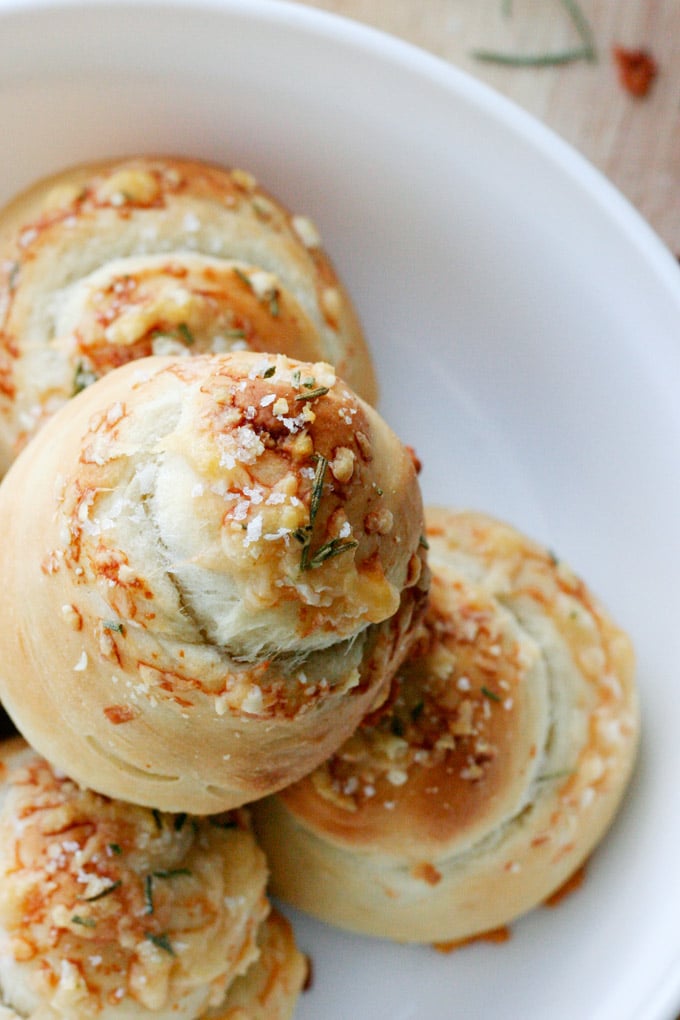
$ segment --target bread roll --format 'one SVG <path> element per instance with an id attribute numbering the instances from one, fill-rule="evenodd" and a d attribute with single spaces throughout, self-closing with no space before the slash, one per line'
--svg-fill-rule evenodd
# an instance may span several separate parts
<path id="1" fill-rule="evenodd" d="M 203 1020 L 288 1020 L 293 1016 L 299 995 L 307 980 L 309 965 L 307 960 L 296 946 L 291 925 L 277 910 L 273 909 L 260 927 L 258 935 L 259 957 L 248 969 L 245 975 L 236 979 L 230 987 L 223 1005 L 208 1012 Z"/>
<path id="2" fill-rule="evenodd" d="M 361 727 L 330 760 L 305 779 L 255 807 L 254 825 L 270 861 L 273 893 L 328 922 L 360 932 L 406 941 L 434 942 L 463 939 L 505 925 L 552 894 L 591 852 L 611 821 L 631 773 L 639 728 L 631 643 L 569 567 L 507 525 L 479 514 L 433 509 L 427 513 L 432 576 L 431 599 L 421 638 L 397 677 L 393 698 Z"/>
<path id="3" fill-rule="evenodd" d="M 21 732 L 45 757 L 78 781 L 108 795 L 167 810 L 209 813 L 237 806 L 299 779 L 335 750 L 388 689 L 425 598 L 422 503 L 412 456 L 378 414 L 337 379 L 330 365 L 299 363 L 280 356 L 238 352 L 189 359 L 149 358 L 114 370 L 64 406 L 19 457 L 0 487 L 0 525 L 6 546 L 1 568 L 0 698 Z"/>
<path id="4" fill-rule="evenodd" d="M 243 810 L 205 820 L 161 813 L 113 801 L 77 787 L 17 738 L 0 746 L 0 990 L 7 1016 L 44 1020 L 143 1020 L 200 1020 L 207 1010 L 224 1003 L 226 992 L 259 956 L 256 939 L 269 909 L 265 894 L 267 868 Z"/>
<path id="5" fill-rule="evenodd" d="M 328 360 L 369 403 L 377 394 L 370 357 L 352 304 L 322 248 L 318 233 L 309 218 L 292 215 L 261 189 L 250 174 L 180 159 L 162 157 L 125 159 L 75 167 L 36 184 L 0 212 L 0 473 L 43 422 L 77 391 L 107 371 L 134 358 L 155 354 L 220 352 L 237 347 L 285 353 L 305 361 Z"/>

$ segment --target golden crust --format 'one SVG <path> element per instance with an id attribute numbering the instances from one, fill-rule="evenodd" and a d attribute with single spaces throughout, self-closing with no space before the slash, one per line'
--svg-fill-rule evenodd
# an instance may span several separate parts
<path id="1" fill-rule="evenodd" d="M 502 926 L 548 897 L 580 866 L 608 827 L 628 783 L 637 744 L 638 716 L 631 644 L 579 578 L 547 551 L 508 526 L 480 514 L 433 509 L 427 512 L 432 580 L 430 603 L 420 638 L 397 677 L 392 699 L 371 716 L 332 758 L 299 783 L 256 806 L 255 826 L 270 861 L 273 893 L 328 922 L 359 931 L 406 941 L 458 940 Z"/>
<path id="2" fill-rule="evenodd" d="M 244 975 L 233 982 L 222 1006 L 210 1011 L 202 1020 L 289 1020 L 293 1015 L 296 1003 L 308 977 L 309 964 L 307 959 L 297 948 L 290 922 L 273 908 L 268 917 L 260 927 L 258 940 L 259 956 Z"/>
<path id="3" fill-rule="evenodd" d="M 21 731 L 40 752 L 79 781 L 109 795 L 169 810 L 207 813 L 233 807 L 279 788 L 309 771 L 337 747 L 386 690 L 413 634 L 412 621 L 422 610 L 428 580 L 421 543 L 422 503 L 412 458 L 375 411 L 354 395 L 327 364 L 308 365 L 279 356 L 235 352 L 189 359 L 150 358 L 118 368 L 64 406 L 15 463 L 0 490 L 0 523 L 12 555 L 2 561 L 6 624 L 0 635 L 2 701 Z"/>
<path id="4" fill-rule="evenodd" d="M 224 999 L 226 992 L 260 955 L 256 940 L 269 908 L 265 893 L 267 868 L 243 810 L 209 820 L 164 814 L 110 800 L 82 789 L 54 770 L 19 738 L 0 747 L 2 766 L 0 797 L 0 983 L 3 1005 L 21 1017 L 46 1016 L 66 1020 L 82 1017 L 195 1020 Z"/>
<path id="5" fill-rule="evenodd" d="M 23 444 L 72 394 L 105 372 L 132 359 L 158 353 L 201 353 L 239 348 L 280 352 L 305 361 L 328 360 L 368 402 L 375 402 L 376 388 L 370 356 L 354 309 L 324 250 L 314 225 L 305 217 L 292 215 L 259 187 L 251 174 L 182 159 L 144 157 L 79 166 L 38 182 L 0 212 L 0 471 L 4 471 Z"/>

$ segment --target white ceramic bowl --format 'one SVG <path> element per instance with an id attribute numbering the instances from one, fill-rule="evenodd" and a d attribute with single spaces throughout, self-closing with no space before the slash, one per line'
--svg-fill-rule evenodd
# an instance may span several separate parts
<path id="1" fill-rule="evenodd" d="M 680 1009 L 680 896 L 678 879 L 680 748 L 678 585 L 680 574 L 680 272 L 672 257 L 621 197 L 572 151 L 523 113 L 463 74 L 405 45 L 345 21 L 276 0 L 149 3 L 3 3 L 0 8 L 0 201 L 36 177 L 81 159 L 138 152 L 177 152 L 247 167 L 293 208 L 311 213 L 356 299 L 372 344 L 382 385 L 382 411 L 425 460 L 423 483 L 427 500 L 477 507 L 506 518 L 559 551 L 592 585 L 636 639 L 645 736 L 635 781 L 614 828 L 589 867 L 585 885 L 555 910 L 537 910 L 514 927 L 511 941 L 499 947 L 478 945 L 449 956 L 352 937 L 296 916 L 299 941 L 315 960 L 314 988 L 300 1001 L 299 1020 L 472 1020 L 501 1017 L 535 1020 L 668 1020 Z"/>

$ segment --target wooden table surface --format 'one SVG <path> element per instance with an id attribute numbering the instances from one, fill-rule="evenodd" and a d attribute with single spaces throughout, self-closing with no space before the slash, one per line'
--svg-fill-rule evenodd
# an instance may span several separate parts
<path id="1" fill-rule="evenodd" d="M 542 120 L 604 172 L 637 208 L 674 253 L 680 255 L 680 0 L 544 0 L 301 0 L 309 6 L 344 15 L 407 40 L 461 68 L 488 83 Z M 524 67 L 483 63 L 472 55 L 479 48 L 516 54 L 551 54 L 580 46 L 580 38 L 572 13 L 575 9 L 583 15 L 593 34 L 597 60 L 580 59 L 562 66 Z M 645 50 L 653 57 L 659 71 L 646 97 L 637 99 L 621 86 L 613 53 L 615 45 L 630 50 Z"/>

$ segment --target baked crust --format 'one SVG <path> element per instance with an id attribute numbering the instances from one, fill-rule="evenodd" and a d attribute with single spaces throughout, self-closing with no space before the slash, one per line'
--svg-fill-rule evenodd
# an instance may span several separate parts
<path id="1" fill-rule="evenodd" d="M 0 471 L 4 471 L 18 451 L 46 420 L 79 389 L 107 371 L 130 360 L 153 354 L 219 352 L 239 347 L 285 353 L 304 361 L 328 360 L 367 401 L 375 403 L 376 389 L 371 360 L 355 310 L 323 247 L 316 229 L 308 217 L 293 215 L 260 187 L 250 173 L 172 157 L 140 157 L 76 166 L 35 184 L 0 212 Z"/>
<path id="2" fill-rule="evenodd" d="M 426 513 L 432 583 L 429 608 L 419 642 L 399 672 L 392 699 L 371 716 L 331 759 L 304 780 L 255 806 L 255 827 L 270 862 L 274 894 L 334 925 L 403 941 L 439 942 L 462 939 L 503 926 L 547 898 L 580 866 L 608 828 L 630 778 L 637 743 L 638 715 L 631 643 L 584 584 L 561 561 L 511 527 L 481 514 L 432 509 Z"/>
<path id="3" fill-rule="evenodd" d="M 223 1005 L 207 1013 L 204 1020 L 289 1020 L 293 1015 L 298 998 L 307 980 L 309 968 L 309 962 L 296 946 L 291 925 L 281 913 L 273 909 L 260 927 L 258 935 L 259 957 L 242 977 L 236 979 L 230 987 Z"/>
<path id="4" fill-rule="evenodd" d="M 0 697 L 21 732 L 42 754 L 76 780 L 110 796 L 167 810 L 209 813 L 234 807 L 278 789 L 308 772 L 343 742 L 360 720 L 384 695 L 413 635 L 413 621 L 421 614 L 428 582 L 422 545 L 422 503 L 412 456 L 378 414 L 339 380 L 330 365 L 299 363 L 282 356 L 237 352 L 188 359 L 150 358 L 117 368 L 64 406 L 18 458 L 0 488 L 0 523 L 10 555 L 3 559 Z"/>
<path id="5" fill-rule="evenodd" d="M 269 909 L 265 891 L 267 873 L 265 859 L 254 839 L 247 814 L 242 810 L 208 819 L 166 814 L 114 801 L 82 789 L 57 771 L 18 738 L 0 745 L 0 989 L 7 1016 L 53 1020 L 171 1018 L 195 1020 L 224 1001 L 226 992 L 268 945 L 260 929 Z M 284 982 L 287 997 L 291 998 L 296 979 Z M 295 956 L 294 944 L 288 946 L 292 961 Z"/>

